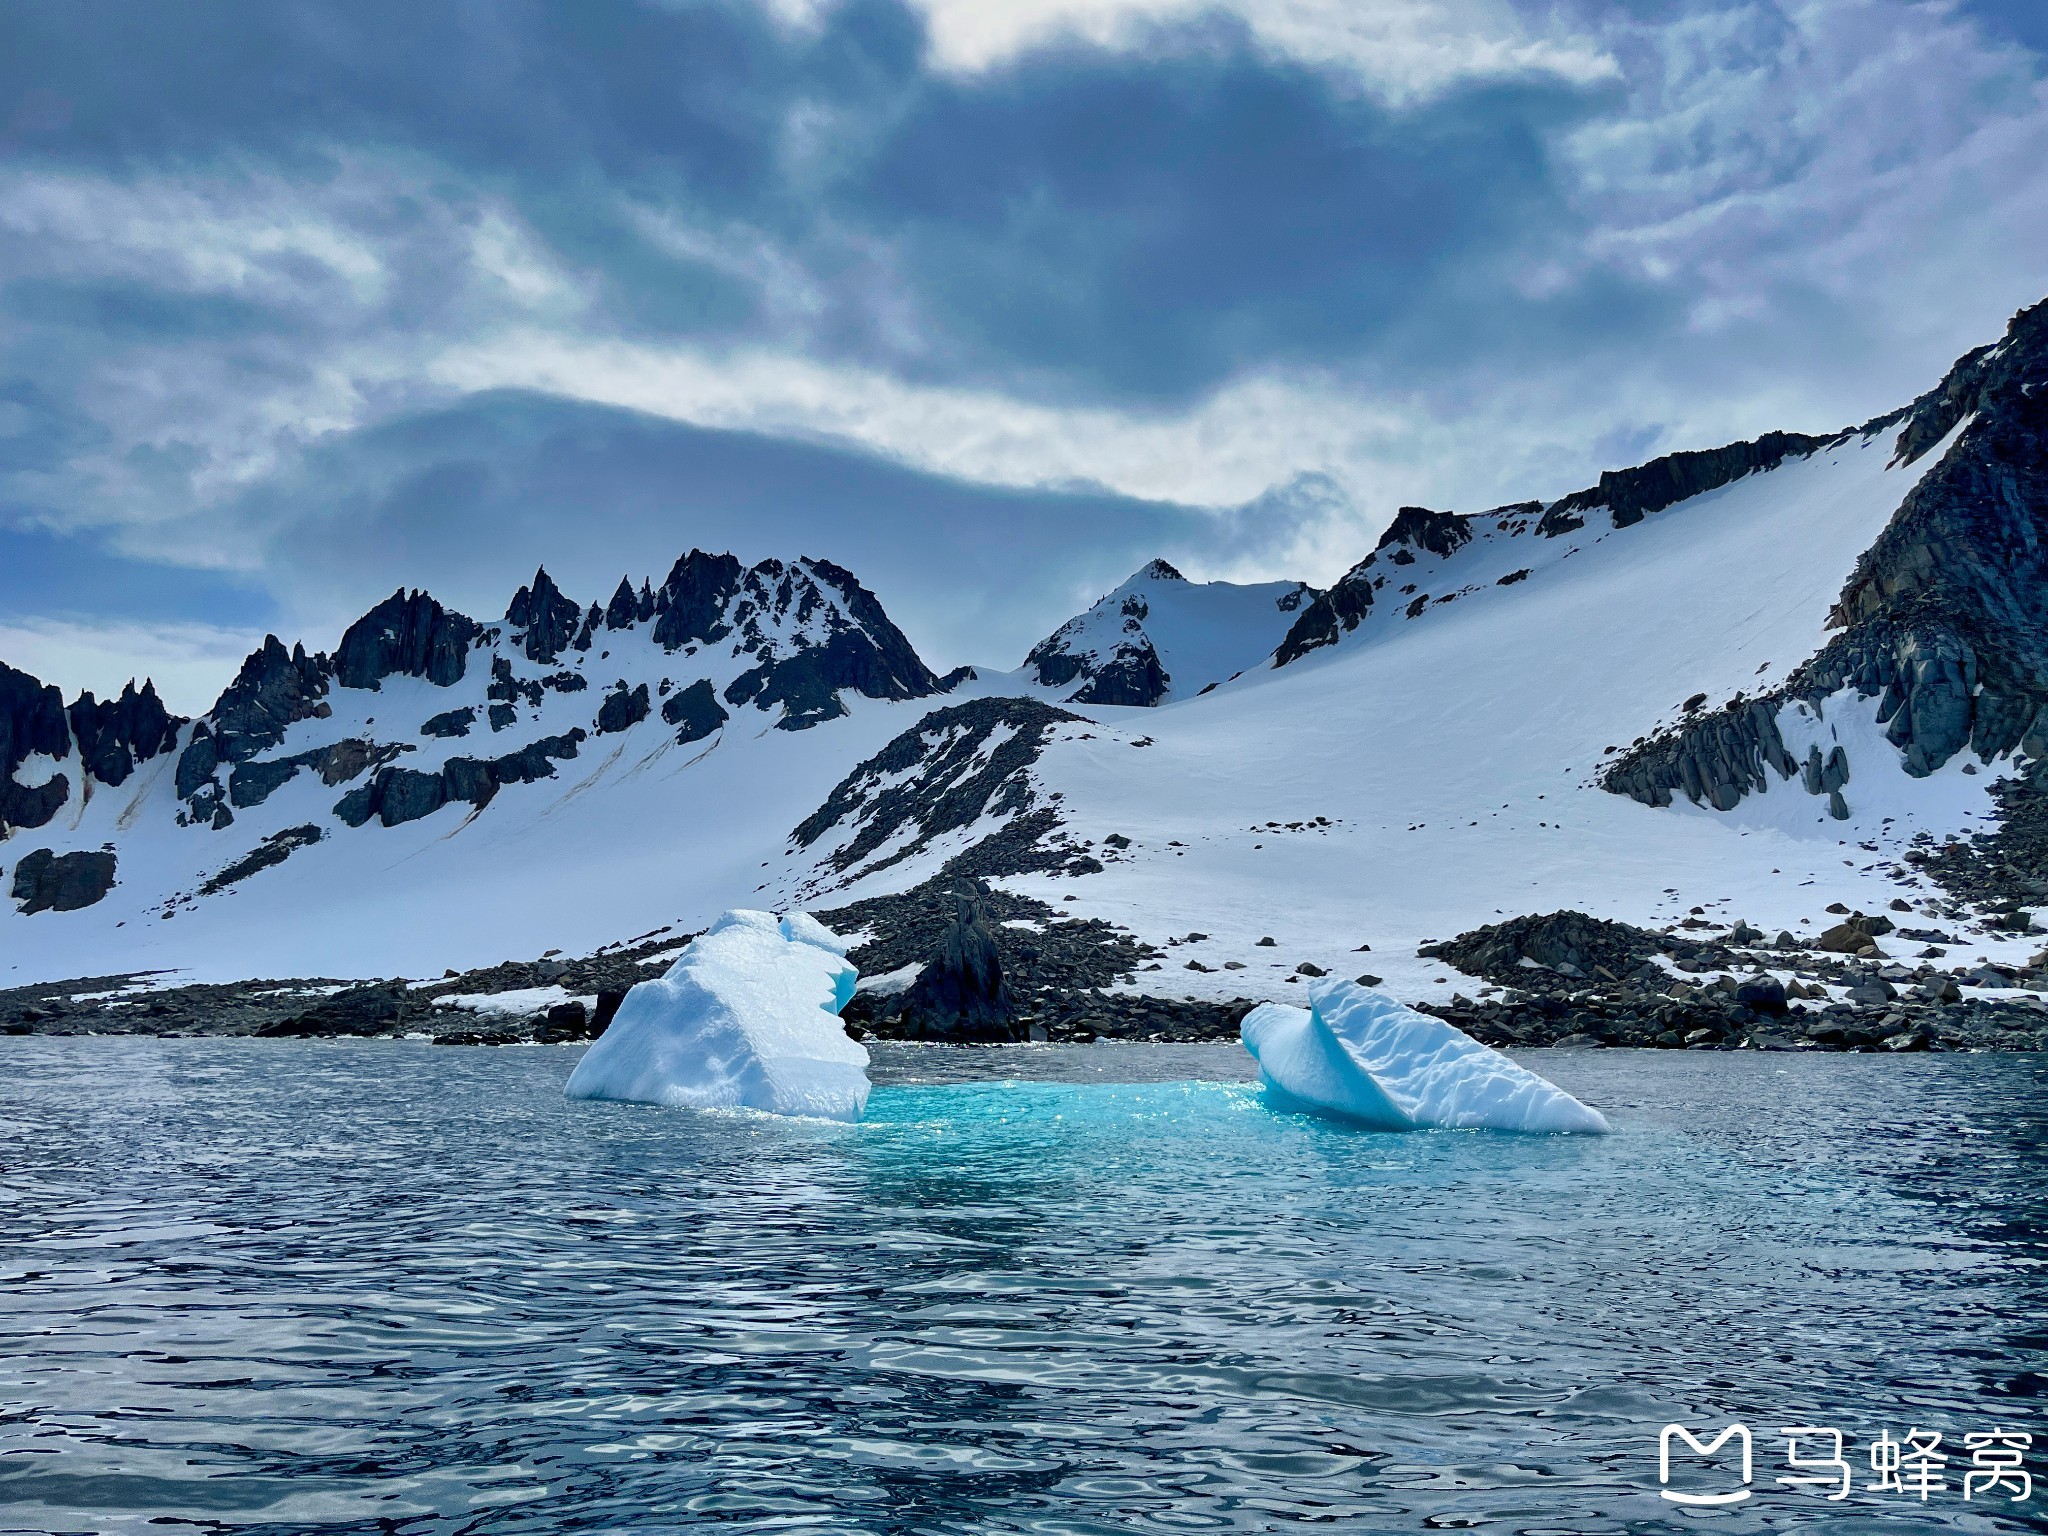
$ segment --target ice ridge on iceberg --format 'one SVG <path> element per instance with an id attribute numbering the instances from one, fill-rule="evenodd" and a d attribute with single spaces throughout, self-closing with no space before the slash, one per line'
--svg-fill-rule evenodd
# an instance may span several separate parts
<path id="1" fill-rule="evenodd" d="M 733 910 L 690 943 L 663 976 L 632 987 L 606 1031 L 580 1059 L 565 1088 L 568 1098 L 631 1101 L 675 1107 L 748 1108 L 784 1115 L 856 1121 L 869 1098 L 868 1050 L 847 1036 L 837 1014 L 853 994 L 858 973 L 844 958 L 844 943 L 809 915 Z"/>
<path id="2" fill-rule="evenodd" d="M 1611 1129 L 1603 1116 L 1546 1080 L 1446 1023 L 1351 982 L 1327 979 L 1310 987 L 1310 1009 L 1268 1003 L 1252 1010 L 1241 1023 L 1241 1039 L 1259 1064 L 1269 1096 L 1284 1107 L 1318 1113 L 1377 1130 L 1473 1128 L 1529 1132 L 1603 1133 Z"/>

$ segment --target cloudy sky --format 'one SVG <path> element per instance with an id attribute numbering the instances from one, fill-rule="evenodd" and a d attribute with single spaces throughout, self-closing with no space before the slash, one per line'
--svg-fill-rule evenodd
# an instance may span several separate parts
<path id="1" fill-rule="evenodd" d="M 2048 287 L 2048 6 L 2033 0 L 811 0 L 170 5 L 0 0 L 0 656 L 75 688 L 152 671 L 183 709 L 198 710 L 264 629 L 330 646 L 349 617 L 403 582 L 490 618 L 538 561 L 586 599 L 691 547 L 837 558 L 874 587 L 933 664 L 1016 661 L 1028 643 L 1156 552 L 1203 576 L 1334 576 L 1405 501 L 1465 510 L 1578 488 L 1604 468 L 1778 428 L 1833 429 L 1906 401 Z"/>

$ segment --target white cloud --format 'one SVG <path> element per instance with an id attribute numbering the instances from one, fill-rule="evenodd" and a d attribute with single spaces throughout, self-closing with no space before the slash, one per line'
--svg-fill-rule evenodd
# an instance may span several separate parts
<path id="1" fill-rule="evenodd" d="M 1617 66 L 1595 40 L 1538 27 L 1501 0 L 1151 0 L 917 0 L 929 27 L 932 62 L 944 69 L 965 73 L 983 71 L 1045 44 L 1068 38 L 1103 48 L 1141 50 L 1160 23 L 1185 22 L 1204 15 L 1227 15 L 1240 22 L 1261 45 L 1278 55 L 1349 73 L 1370 89 L 1396 100 L 1426 96 L 1462 80 L 1540 74 L 1583 82 L 1613 77 Z"/>

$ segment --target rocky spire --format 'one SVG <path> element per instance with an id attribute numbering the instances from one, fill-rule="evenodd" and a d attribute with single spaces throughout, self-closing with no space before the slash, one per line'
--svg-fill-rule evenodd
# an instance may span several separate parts
<path id="1" fill-rule="evenodd" d="M 988 924 L 976 885 L 963 881 L 954 890 L 955 912 L 941 936 L 936 955 L 906 993 L 902 1016 L 913 1038 L 965 1042 L 996 1043 L 1021 1038 L 1016 1026 L 1017 1010 L 1006 985 L 994 933 Z"/>
<path id="2" fill-rule="evenodd" d="M 524 632 L 521 638 L 523 652 L 530 659 L 543 664 L 553 663 L 577 634 L 583 615 L 582 606 L 564 595 L 543 568 L 538 569 L 530 586 L 522 586 L 515 595 L 505 614 L 506 622 L 515 630 Z"/>
<path id="3" fill-rule="evenodd" d="M 604 614 L 605 627 L 610 630 L 620 630 L 631 627 L 636 621 L 637 600 L 629 578 L 622 577 L 618 587 L 606 608 Z"/>
<path id="4" fill-rule="evenodd" d="M 426 592 L 400 589 L 354 622 L 342 637 L 334 657 L 336 680 L 344 687 L 376 690 L 384 677 L 396 674 L 423 677 L 440 686 L 450 686 L 464 676 L 468 651 L 481 629 L 472 619 L 447 609 Z"/>
<path id="5" fill-rule="evenodd" d="M 723 638 L 730 631 L 725 619 L 726 608 L 740 587 L 741 565 L 732 554 L 713 555 L 694 548 L 676 561 L 655 600 L 657 619 L 653 639 L 670 651 L 692 642 L 705 643 Z"/>

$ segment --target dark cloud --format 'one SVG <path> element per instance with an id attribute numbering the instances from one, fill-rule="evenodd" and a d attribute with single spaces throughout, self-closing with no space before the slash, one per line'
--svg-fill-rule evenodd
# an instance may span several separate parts
<path id="1" fill-rule="evenodd" d="M 864 175 L 863 214 L 898 237 L 918 275 L 918 291 L 962 356 L 989 377 L 1038 369 L 1065 385 L 1159 398 L 1194 394 L 1235 371 L 1273 361 L 1339 363 L 1370 353 L 1395 329 L 1501 291 L 1503 274 L 1543 259 L 1574 226 L 1550 163 L 1549 136 L 1587 109 L 1584 96 L 1555 85 L 1465 87 L 1404 111 L 1387 107 L 1326 75 L 1232 48 L 1191 50 L 1172 61 L 1080 51 L 1038 55 L 994 77 L 930 84 Z"/>
<path id="2" fill-rule="evenodd" d="M 766 327 L 760 283 L 649 229 L 650 210 L 711 227 L 737 220 L 811 290 L 811 349 L 936 380 L 988 382 L 1064 397 L 1187 399 L 1242 368 L 1275 361 L 1339 362 L 1371 353 L 1387 330 L 1488 295 L 1499 310 L 1503 275 L 1542 259 L 1577 231 L 1548 144 L 1601 98 L 1556 82 L 1459 88 L 1407 109 L 1390 108 L 1337 76 L 1281 61 L 1218 19 L 1161 31 L 1144 55 L 1067 47 L 1044 50 L 966 80 L 926 72 L 919 23 L 903 8 L 873 0 L 832 9 L 817 30 L 783 29 L 755 8 L 735 5 L 426 6 L 376 0 L 344 7 L 279 4 L 14 8 L 0 55 L 0 100 L 39 92 L 42 125 L 17 134 L 19 151 L 54 162 L 144 170 L 251 159 L 315 185 L 347 154 L 400 153 L 442 168 L 455 196 L 507 195 L 560 258 L 596 285 L 608 324 L 636 335 L 743 338 Z M 133 297 L 116 317 L 131 325 L 152 317 Z M 202 330 L 228 318 L 195 311 L 183 317 Z"/>

